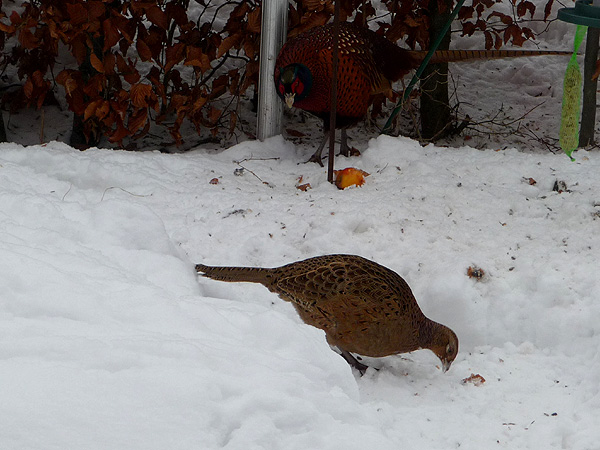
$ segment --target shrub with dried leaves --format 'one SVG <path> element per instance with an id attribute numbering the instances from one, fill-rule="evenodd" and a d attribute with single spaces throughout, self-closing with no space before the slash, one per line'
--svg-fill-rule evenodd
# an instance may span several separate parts
<path id="1" fill-rule="evenodd" d="M 220 132 L 232 133 L 238 124 L 241 96 L 258 83 L 259 40 L 261 23 L 261 0 L 195 0 L 195 17 L 190 17 L 189 0 L 31 0 L 12 4 L 12 12 L 0 1 L 0 68 L 4 74 L 9 67 L 14 67 L 21 84 L 19 89 L 4 91 L 2 102 L 14 111 L 26 107 L 40 107 L 59 92 L 57 85 L 62 86 L 69 107 L 80 119 L 88 142 L 103 136 L 122 146 L 148 133 L 152 123 L 166 128 L 173 144 L 182 144 L 181 125 L 188 120 L 199 133 L 208 130 L 214 135 Z M 403 39 L 409 47 L 429 48 L 429 7 L 431 1 L 437 1 L 442 12 L 450 6 L 446 0 L 423 0 L 409 1 L 381 0 L 377 6 L 388 10 L 382 17 L 371 0 L 341 0 L 342 21 L 350 20 L 362 24 L 369 20 L 377 20 L 378 30 L 394 42 Z M 529 0 L 510 1 L 511 15 L 495 10 L 496 2 L 492 0 L 473 0 L 472 4 L 461 7 L 459 15 L 463 35 L 483 34 L 486 48 L 498 48 L 508 42 L 518 45 L 534 37 L 533 32 L 521 24 L 524 18 L 533 16 L 536 6 Z M 291 36 L 329 21 L 333 14 L 333 0 L 293 0 L 290 5 L 289 31 Z M 67 50 L 75 60 L 70 66 L 61 55 Z M 553 1 L 547 0 L 544 19 L 548 19 Z M 375 103 L 375 115 L 381 108 L 382 100 Z"/>

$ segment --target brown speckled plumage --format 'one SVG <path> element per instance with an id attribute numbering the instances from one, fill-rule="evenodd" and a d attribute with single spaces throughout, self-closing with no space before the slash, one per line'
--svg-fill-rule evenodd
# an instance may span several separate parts
<path id="1" fill-rule="evenodd" d="M 364 258 L 352 255 L 326 255 L 288 264 L 277 268 L 228 267 L 215 267 L 198 264 L 195 269 L 204 276 L 220 281 L 261 283 L 284 300 L 291 302 L 304 322 L 324 330 L 330 345 L 338 347 L 347 361 L 363 372 L 366 367 L 355 360 L 348 352 L 371 357 L 381 357 L 426 348 L 431 350 L 441 359 L 444 370 L 448 369 L 458 350 L 458 339 L 452 330 L 427 318 L 420 309 L 407 283 L 396 273 L 385 267 Z"/>

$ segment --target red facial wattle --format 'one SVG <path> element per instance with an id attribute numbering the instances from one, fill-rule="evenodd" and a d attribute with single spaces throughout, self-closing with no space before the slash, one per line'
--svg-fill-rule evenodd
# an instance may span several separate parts
<path id="1" fill-rule="evenodd" d="M 296 77 L 292 83 L 291 85 L 291 89 L 292 93 L 299 95 L 301 95 L 304 90 L 304 85 L 299 78 Z"/>

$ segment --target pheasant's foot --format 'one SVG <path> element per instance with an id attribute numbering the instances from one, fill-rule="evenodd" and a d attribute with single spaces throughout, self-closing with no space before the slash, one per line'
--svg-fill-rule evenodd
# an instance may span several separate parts
<path id="1" fill-rule="evenodd" d="M 344 350 L 341 350 L 341 355 L 346 361 L 352 367 L 359 371 L 360 375 L 364 375 L 369 366 L 363 364 L 356 359 L 353 355 L 348 352 Z"/>
<path id="2" fill-rule="evenodd" d="M 329 130 L 325 130 L 322 141 L 321 142 L 318 148 L 314 154 L 313 154 L 307 162 L 314 162 L 318 163 L 321 167 L 324 167 L 322 160 L 322 156 L 323 150 L 326 144 L 329 140 L 330 135 Z"/>
<path id="3" fill-rule="evenodd" d="M 350 156 L 355 157 L 357 157 L 361 155 L 361 153 L 357 148 L 353 147 L 349 147 L 345 149 L 340 149 L 340 155 L 348 157 Z"/>
<path id="4" fill-rule="evenodd" d="M 318 164 L 322 167 L 324 167 L 324 166 L 320 152 L 313 154 L 306 162 L 306 163 L 313 162 Z"/>

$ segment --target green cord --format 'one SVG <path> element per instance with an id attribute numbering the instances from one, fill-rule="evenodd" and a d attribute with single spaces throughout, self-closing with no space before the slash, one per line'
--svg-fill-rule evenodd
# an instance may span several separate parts
<path id="1" fill-rule="evenodd" d="M 389 133 L 393 120 L 401 109 L 404 103 L 408 98 L 418 80 L 449 29 L 453 20 L 457 15 L 465 0 L 459 0 L 457 3 L 444 27 L 429 50 L 404 92 L 403 98 L 397 103 L 386 123 L 381 133 Z"/>
<path id="2" fill-rule="evenodd" d="M 579 120 L 581 112 L 581 95 L 582 77 L 579 65 L 577 61 L 577 53 L 587 30 L 587 26 L 578 25 L 576 30 L 574 42 L 574 51 L 567 66 L 564 78 L 563 91 L 563 97 L 559 138 L 560 146 L 573 162 L 572 152 L 578 148 L 579 140 Z"/>

